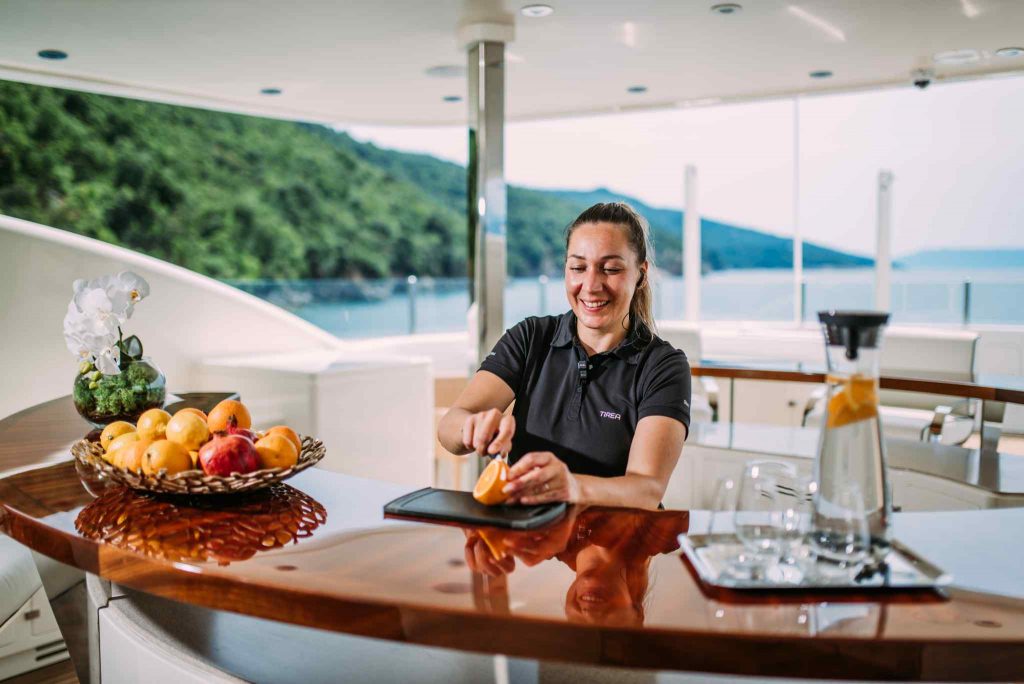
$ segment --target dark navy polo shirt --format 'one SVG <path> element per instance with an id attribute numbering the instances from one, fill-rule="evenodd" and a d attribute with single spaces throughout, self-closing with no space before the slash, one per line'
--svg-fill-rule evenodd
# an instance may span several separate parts
<path id="1" fill-rule="evenodd" d="M 689 430 L 691 386 L 690 369 L 685 354 L 656 336 L 629 336 L 615 349 L 588 357 L 576 335 L 576 317 L 571 311 L 559 316 L 529 317 L 506 332 L 480 367 L 502 379 L 514 391 L 516 428 L 510 455 L 511 464 L 532 451 L 552 451 L 575 473 L 609 477 L 625 475 L 630 447 L 639 419 L 658 414 L 679 420 Z"/>

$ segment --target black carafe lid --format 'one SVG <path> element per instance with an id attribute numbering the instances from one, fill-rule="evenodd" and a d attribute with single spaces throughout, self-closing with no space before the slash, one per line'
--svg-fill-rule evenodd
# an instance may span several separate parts
<path id="1" fill-rule="evenodd" d="M 867 311 L 852 311 L 830 310 L 818 312 L 818 317 L 824 328 L 828 345 L 841 345 L 845 347 L 845 356 L 851 361 L 857 359 L 859 348 L 877 348 L 880 328 L 887 324 L 890 316 L 889 312 Z"/>

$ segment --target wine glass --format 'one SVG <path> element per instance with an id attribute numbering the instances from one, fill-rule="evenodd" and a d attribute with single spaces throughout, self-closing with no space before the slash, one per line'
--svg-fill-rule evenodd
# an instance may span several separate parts
<path id="1" fill-rule="evenodd" d="M 813 501 L 817 488 L 817 483 L 810 476 L 779 474 L 777 481 L 776 493 L 780 504 L 781 575 L 787 583 L 800 583 L 811 569 L 814 562 L 814 554 L 809 538 L 813 517 Z"/>
<path id="2" fill-rule="evenodd" d="M 847 582 L 854 578 L 869 555 L 871 543 L 867 518 L 864 511 L 863 495 L 858 484 L 850 482 L 837 487 L 833 500 L 826 499 L 819 493 L 815 500 L 816 524 L 811 536 L 813 549 L 818 561 L 816 567 L 825 579 Z"/>
<path id="3" fill-rule="evenodd" d="M 734 520 L 736 535 L 751 555 L 748 567 L 752 579 L 761 579 L 765 571 L 778 563 L 782 553 L 783 525 L 783 504 L 778 492 L 780 478 L 795 477 L 795 469 L 786 464 L 768 461 L 753 461 L 746 466 L 739 489 Z"/>
<path id="4" fill-rule="evenodd" d="M 707 533 L 710 542 L 731 532 L 726 523 L 731 520 L 735 512 L 737 495 L 737 484 L 734 479 L 726 477 L 717 479 L 709 515 Z"/>

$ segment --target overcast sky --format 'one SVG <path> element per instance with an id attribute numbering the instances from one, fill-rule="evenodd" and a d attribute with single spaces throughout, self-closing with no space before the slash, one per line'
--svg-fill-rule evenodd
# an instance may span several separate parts
<path id="1" fill-rule="evenodd" d="M 800 98 L 799 107 L 799 217 L 803 238 L 866 254 L 875 250 L 876 183 L 879 169 L 894 172 L 893 249 L 896 256 L 934 247 L 1024 247 L 1024 77 L 934 85 L 925 91 L 909 88 L 861 93 Z M 604 186 L 657 206 L 682 208 L 683 166 L 695 163 L 699 176 L 699 208 L 704 216 L 789 236 L 794 226 L 794 100 L 787 100 L 511 124 L 506 127 L 506 172 L 509 183 L 541 188 L 591 189 Z M 388 148 L 425 153 L 466 164 L 466 129 L 359 127 L 346 128 L 355 137 Z"/>

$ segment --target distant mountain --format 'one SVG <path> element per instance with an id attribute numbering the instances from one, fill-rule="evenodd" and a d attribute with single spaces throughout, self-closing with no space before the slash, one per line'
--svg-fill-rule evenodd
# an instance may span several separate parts
<path id="1" fill-rule="evenodd" d="M 647 218 L 651 225 L 657 265 L 674 274 L 682 273 L 682 240 L 681 229 L 684 211 L 651 207 L 638 199 L 603 188 L 588 191 L 536 189 L 509 185 L 508 193 L 508 246 L 509 272 L 514 275 L 530 275 L 540 272 L 558 271 L 564 246 L 561 241 L 566 225 L 584 209 L 598 202 L 623 201 L 630 203 Z M 752 229 L 703 218 L 701 224 L 703 269 L 710 270 L 753 268 L 792 268 L 792 240 Z M 465 167 L 426 155 L 399 152 L 356 141 L 340 132 L 334 140 L 363 160 L 418 187 L 443 202 L 465 204 Z M 804 268 L 872 266 L 872 259 L 804 242 Z"/>
<path id="2" fill-rule="evenodd" d="M 792 240 L 748 228 L 735 226 L 711 219 L 701 218 L 701 242 L 702 262 L 706 270 L 716 270 L 746 268 L 792 268 Z M 648 219 L 651 226 L 659 266 L 676 273 L 681 273 L 681 227 L 685 211 L 652 207 L 639 200 L 602 188 L 592 191 L 548 191 L 552 194 L 575 202 L 583 208 L 597 202 L 624 201 L 629 203 Z M 872 259 L 835 250 L 805 241 L 803 247 L 804 268 L 837 267 L 861 267 L 873 265 Z"/>
<path id="3" fill-rule="evenodd" d="M 466 169 L 430 156 L 385 150 L 325 127 L 145 102 L 17 83 L 0 81 L 0 212 L 121 245 L 216 278 L 236 280 L 273 279 L 378 278 L 392 276 L 463 276 L 466 272 Z M 564 256 L 564 228 L 586 207 L 598 201 L 625 200 L 635 205 L 651 222 L 658 265 L 672 273 L 681 272 L 681 211 L 656 208 L 605 189 L 585 192 L 508 187 L 508 271 L 513 276 L 559 273 Z M 702 223 L 702 261 L 705 269 L 791 268 L 792 251 L 790 239 L 706 219 Z M 869 259 L 805 243 L 805 266 L 866 266 Z"/>
<path id="4" fill-rule="evenodd" d="M 1024 249 L 934 249 L 920 251 L 896 260 L 896 266 L 911 269 L 979 269 L 1024 268 Z"/>

